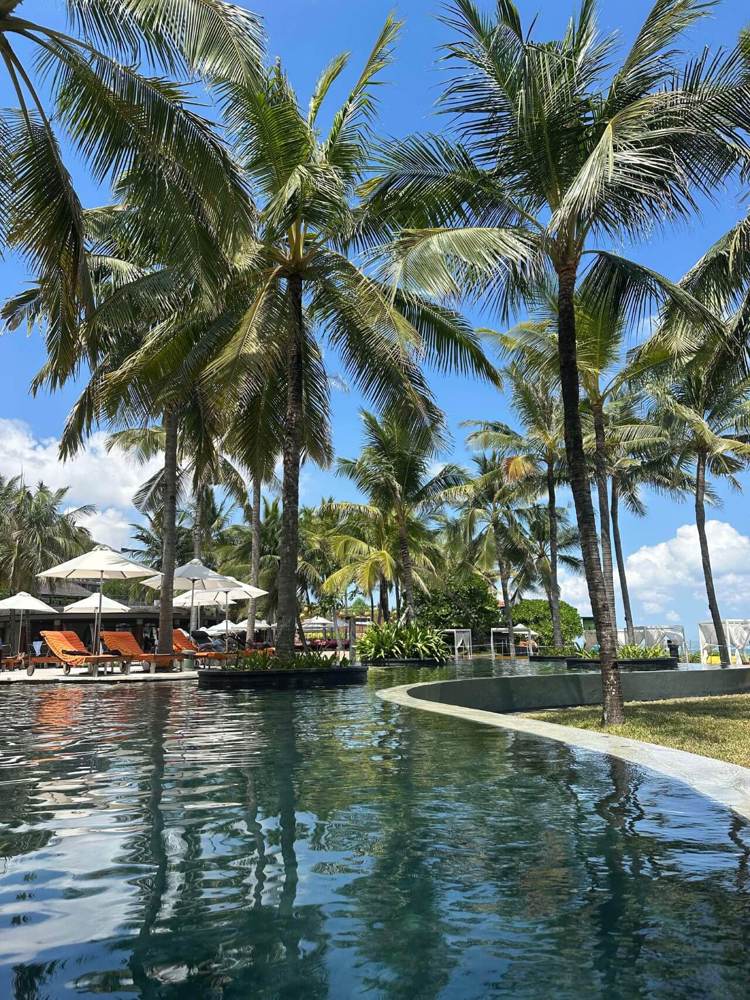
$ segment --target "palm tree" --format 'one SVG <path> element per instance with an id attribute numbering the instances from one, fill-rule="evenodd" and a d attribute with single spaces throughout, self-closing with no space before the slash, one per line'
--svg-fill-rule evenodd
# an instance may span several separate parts
<path id="1" fill-rule="evenodd" d="M 80 518 L 92 514 L 96 509 L 90 505 L 64 510 L 68 488 L 52 489 L 40 482 L 35 488 L 28 487 L 20 476 L 7 479 L 0 477 L 0 579 L 2 587 L 12 594 L 22 589 L 35 595 L 38 591 L 38 574 L 53 565 L 71 558 L 90 548 L 93 543 L 89 531 L 78 524 Z"/>
<path id="2" fill-rule="evenodd" d="M 705 506 L 709 475 L 725 478 L 736 490 L 741 487 L 735 476 L 750 463 L 750 378 L 745 372 L 745 360 L 738 352 L 735 344 L 722 339 L 708 346 L 688 365 L 677 369 L 671 379 L 648 386 L 656 405 L 653 416 L 663 422 L 679 465 L 692 465 L 694 472 L 694 498 L 696 521 L 708 604 L 717 640 L 722 666 L 729 666 L 729 650 L 715 590 L 706 525 Z"/>
<path id="3" fill-rule="evenodd" d="M 180 0 L 151 0 L 65 0 L 71 28 L 65 32 L 23 17 L 23 0 L 0 0 L 0 59 L 19 106 L 0 115 L 0 239 L 25 254 L 37 275 L 49 318 L 47 341 L 49 352 L 68 370 L 80 352 L 78 325 L 81 314 L 90 315 L 94 302 L 85 220 L 79 196 L 63 160 L 56 129 L 62 126 L 75 148 L 90 163 L 95 181 L 115 180 L 131 205 L 149 206 L 147 224 L 180 244 L 184 269 L 209 271 L 208 237 L 228 238 L 231 224 L 239 232 L 250 223 L 246 203 L 235 165 L 207 121 L 187 108 L 188 92 L 166 78 L 137 72 L 136 63 L 145 59 L 156 70 L 202 78 L 206 82 L 241 81 L 260 73 L 263 53 L 261 25 L 255 15 L 226 0 Z M 36 76 L 51 80 L 54 106 L 46 109 Z"/>
<path id="4" fill-rule="evenodd" d="M 558 564 L 576 573 L 583 572 L 582 560 L 577 554 L 580 547 L 578 530 L 570 524 L 566 508 L 557 508 L 554 519 L 549 517 L 548 505 L 533 504 L 519 510 L 517 514 L 520 527 L 516 542 L 522 553 L 520 561 L 517 589 L 522 593 L 531 588 L 540 587 L 544 590 L 553 622 L 555 612 L 559 616 L 559 591 L 553 607 L 553 584 L 559 586 L 553 571 L 551 524 L 555 524 L 555 547 Z M 560 642 L 553 628 L 553 643 L 556 648 L 563 648 L 562 634 L 558 633 Z"/>
<path id="5" fill-rule="evenodd" d="M 614 65 L 614 38 L 598 35 L 594 0 L 584 2 L 562 38 L 541 43 L 524 27 L 513 0 L 498 0 L 495 17 L 484 15 L 471 0 L 453 0 L 444 19 L 458 38 L 446 47 L 445 62 L 457 70 L 444 92 L 441 108 L 457 120 L 459 142 L 436 136 L 395 142 L 383 153 L 377 176 L 369 184 L 375 216 L 399 214 L 405 229 L 392 245 L 387 267 L 398 279 L 442 297 L 466 294 L 489 300 L 504 319 L 551 281 L 557 298 L 557 341 L 568 465 L 589 591 L 601 648 L 604 724 L 622 722 L 623 710 L 615 626 L 600 558 L 580 419 L 575 298 L 583 278 L 586 299 L 614 315 L 640 315 L 653 297 L 671 296 L 699 326 L 714 323 L 686 292 L 654 272 L 603 247 L 651 233 L 654 226 L 691 217 L 698 196 L 712 192 L 740 162 L 747 107 L 746 70 L 740 49 L 718 57 L 706 51 L 684 69 L 679 66 L 679 36 L 708 12 L 703 0 L 657 0 L 620 65 Z"/>
<path id="6" fill-rule="evenodd" d="M 405 290 L 392 294 L 347 255 L 345 249 L 361 236 L 357 189 L 372 160 L 372 125 L 378 76 L 388 62 L 399 25 L 389 17 L 353 89 L 333 116 L 330 130 L 321 137 L 318 116 L 322 104 L 347 63 L 346 55 L 337 57 L 322 73 L 307 111 L 303 111 L 279 63 L 259 82 L 226 86 L 223 91 L 224 118 L 239 161 L 253 185 L 258 203 L 256 235 L 236 258 L 236 272 L 213 324 L 214 337 L 201 337 L 196 356 L 205 359 L 210 344 L 215 353 L 206 373 L 243 392 L 250 382 L 253 395 L 273 372 L 283 387 L 282 491 L 283 527 L 279 571 L 279 621 L 277 647 L 282 655 L 292 654 L 297 605 L 299 473 L 304 447 L 304 397 L 316 388 L 304 371 L 314 371 L 321 388 L 317 404 L 327 413 L 327 384 L 318 336 L 337 351 L 348 374 L 378 406 L 399 405 L 419 423 L 435 416 L 419 364 L 423 359 L 444 369 L 457 367 L 493 379 L 494 373 L 473 331 L 452 312 Z"/>
<path id="7" fill-rule="evenodd" d="M 546 491 L 549 526 L 550 554 L 550 585 L 549 596 L 555 646 L 562 647 L 563 643 L 560 615 L 560 593 L 558 577 L 558 537 L 556 487 L 565 477 L 565 449 L 562 406 L 553 379 L 536 372 L 531 378 L 518 363 L 512 363 L 504 371 L 512 386 L 512 406 L 522 423 L 525 432 L 521 435 L 499 422 L 469 421 L 465 424 L 478 427 L 467 439 L 467 443 L 505 455 L 514 455 L 518 458 L 508 469 L 518 476 L 522 476 L 539 495 Z"/>
<path id="8" fill-rule="evenodd" d="M 368 504 L 350 504 L 338 506 L 380 522 L 392 517 L 398 541 L 398 558 L 403 589 L 406 622 L 414 621 L 414 561 L 410 543 L 410 534 L 415 519 L 429 518 L 444 506 L 446 493 L 465 481 L 465 472 L 456 465 L 445 464 L 432 473 L 431 468 L 445 442 L 439 426 L 411 426 L 393 411 L 379 417 L 367 411 L 362 411 L 365 441 L 358 459 L 339 459 L 337 472 L 351 480 L 368 499 Z"/>
<path id="9" fill-rule="evenodd" d="M 514 626 L 512 608 L 515 595 L 519 588 L 513 585 L 519 571 L 528 570 L 525 564 L 526 554 L 518 510 L 528 497 L 528 489 L 517 476 L 509 472 L 514 461 L 496 453 L 474 457 L 476 476 L 449 493 L 450 500 L 458 505 L 466 539 L 471 542 L 475 550 L 475 560 L 480 567 L 495 566 L 500 580 L 505 621 L 508 631 L 510 656 L 515 657 Z"/>

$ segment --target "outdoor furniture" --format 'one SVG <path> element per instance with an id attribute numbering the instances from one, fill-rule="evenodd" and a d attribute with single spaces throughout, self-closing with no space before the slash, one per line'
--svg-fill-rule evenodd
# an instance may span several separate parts
<path id="1" fill-rule="evenodd" d="M 166 670 L 173 670 L 176 656 L 172 654 L 146 653 L 141 647 L 132 632 L 126 631 L 106 631 L 101 631 L 101 638 L 106 648 L 131 659 L 140 662 L 144 665 L 148 664 L 152 673 L 161 667 Z"/>
<path id="2" fill-rule="evenodd" d="M 173 629 L 173 647 L 176 653 L 186 654 L 194 657 L 198 660 L 226 661 L 233 658 L 236 654 L 216 651 L 201 651 L 196 644 L 179 629 Z"/>
<path id="3" fill-rule="evenodd" d="M 129 673 L 130 659 L 110 654 L 90 654 L 77 634 L 71 631 L 48 631 L 44 630 L 40 633 L 54 657 L 63 664 L 63 672 L 68 675 L 72 666 L 87 666 L 91 675 L 96 676 L 99 666 L 103 666 L 119 664 L 122 673 Z M 33 674 L 33 664 L 30 664 L 26 671 Z"/>

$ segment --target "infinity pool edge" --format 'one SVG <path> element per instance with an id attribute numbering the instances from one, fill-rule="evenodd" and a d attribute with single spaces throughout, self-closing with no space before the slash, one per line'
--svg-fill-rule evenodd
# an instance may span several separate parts
<path id="1" fill-rule="evenodd" d="M 699 793 L 717 802 L 745 819 L 750 821 L 750 769 L 737 765 L 696 754 L 624 737 L 570 727 L 511 714 L 503 714 L 446 703 L 429 701 L 412 696 L 410 692 L 433 683 L 429 681 L 382 689 L 375 693 L 382 700 L 402 706 L 454 717 L 501 729 L 525 733 L 608 755 L 654 770 L 689 786 Z"/>

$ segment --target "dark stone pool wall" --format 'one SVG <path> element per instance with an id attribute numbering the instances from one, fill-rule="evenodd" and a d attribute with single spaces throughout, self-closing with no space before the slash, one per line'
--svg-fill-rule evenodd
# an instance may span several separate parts
<path id="1" fill-rule="evenodd" d="M 539 709 L 601 704 L 601 679 L 599 673 L 575 673 L 489 677 L 430 682 L 412 687 L 407 692 L 416 699 L 500 713 L 518 712 Z M 750 668 L 728 668 L 726 669 L 632 672 L 621 674 L 625 701 L 645 701 L 744 693 L 750 692 Z"/>

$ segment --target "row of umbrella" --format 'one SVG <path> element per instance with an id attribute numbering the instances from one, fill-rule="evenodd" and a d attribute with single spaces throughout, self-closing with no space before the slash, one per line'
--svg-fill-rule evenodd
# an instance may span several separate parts
<path id="1" fill-rule="evenodd" d="M 102 612 L 109 610 L 127 610 L 126 606 L 117 604 L 104 596 L 102 591 L 104 580 L 126 580 L 143 579 L 143 583 L 153 589 L 160 589 L 163 575 L 126 558 L 107 546 L 98 546 L 88 552 L 39 574 L 41 578 L 99 580 L 99 592 L 66 607 L 66 611 L 90 610 L 95 614 L 93 650 L 98 648 Z M 209 605 L 223 606 L 225 613 L 225 641 L 229 642 L 229 604 L 263 596 L 268 592 L 229 576 L 220 574 L 207 567 L 198 559 L 194 559 L 174 570 L 174 589 L 188 592 L 175 599 L 174 605 L 181 608 Z M 0 608 L 23 611 L 37 611 L 57 613 L 55 609 L 29 594 L 23 592 L 0 602 Z"/>

